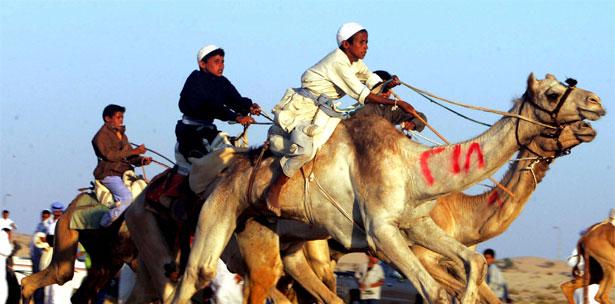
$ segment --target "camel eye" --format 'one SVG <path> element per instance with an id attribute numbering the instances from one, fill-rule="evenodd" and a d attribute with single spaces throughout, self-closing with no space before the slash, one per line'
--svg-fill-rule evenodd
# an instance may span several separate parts
<path id="1" fill-rule="evenodd" d="M 557 93 L 547 93 L 546 97 L 547 97 L 549 101 L 553 102 L 557 100 L 559 96 Z"/>

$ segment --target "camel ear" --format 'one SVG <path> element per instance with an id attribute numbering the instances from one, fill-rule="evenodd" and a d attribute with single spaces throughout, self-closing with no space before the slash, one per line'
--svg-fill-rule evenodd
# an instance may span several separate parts
<path id="1" fill-rule="evenodd" d="M 548 72 L 545 76 L 546 79 L 555 80 L 557 80 L 555 76 L 549 73 Z"/>
<path id="2" fill-rule="evenodd" d="M 533 92 L 535 92 L 538 85 L 537 83 L 538 83 L 533 73 L 530 73 L 527 80 L 527 92 L 531 94 L 531 96 L 534 96 Z"/>

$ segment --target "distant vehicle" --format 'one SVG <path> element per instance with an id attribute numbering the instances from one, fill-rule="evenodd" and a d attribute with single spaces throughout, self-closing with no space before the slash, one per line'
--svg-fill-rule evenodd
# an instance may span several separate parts
<path id="1" fill-rule="evenodd" d="M 382 287 L 381 292 L 381 297 L 380 304 L 387 304 L 400 303 L 409 304 L 422 304 L 423 300 L 414 287 L 409 283 L 410 282 L 388 265 L 384 263 L 380 263 L 385 273 L 385 283 Z M 359 295 L 358 282 L 353 271 L 345 271 L 343 272 L 336 272 L 337 282 L 337 293 L 339 297 L 343 299 L 345 303 L 351 303 L 351 300 L 358 299 Z"/>

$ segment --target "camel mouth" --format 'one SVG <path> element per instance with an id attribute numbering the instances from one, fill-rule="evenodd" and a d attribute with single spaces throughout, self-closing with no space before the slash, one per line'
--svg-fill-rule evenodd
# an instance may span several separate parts
<path id="1" fill-rule="evenodd" d="M 590 123 L 588 122 L 583 121 L 579 121 L 571 125 L 571 129 L 572 128 L 576 138 L 582 142 L 590 142 L 596 137 L 597 133 L 592 127 Z"/>
<path id="2" fill-rule="evenodd" d="M 586 108 L 579 108 L 579 112 L 578 112 L 582 120 L 586 120 L 595 121 L 599 119 L 603 116 L 607 114 L 605 110 L 601 108 L 597 110 L 590 109 Z"/>

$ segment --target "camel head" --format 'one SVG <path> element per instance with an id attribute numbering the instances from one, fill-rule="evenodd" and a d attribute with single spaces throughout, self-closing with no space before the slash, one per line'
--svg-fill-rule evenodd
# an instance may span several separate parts
<path id="1" fill-rule="evenodd" d="M 534 113 L 537 119 L 544 123 L 554 125 L 560 125 L 585 120 L 597 120 L 606 114 L 606 112 L 601 103 L 601 99 L 594 93 L 580 88 L 575 87 L 576 81 L 572 79 L 566 80 L 566 84 L 559 82 L 552 74 L 547 74 L 543 80 L 537 80 L 532 72 L 527 79 L 527 89 L 524 97 L 526 102 L 529 102 L 534 108 Z"/>
<path id="2" fill-rule="evenodd" d="M 554 156 L 559 152 L 570 149 L 584 142 L 590 142 L 596 137 L 596 132 L 589 123 L 582 121 L 577 121 L 565 125 L 557 138 L 554 138 L 554 130 L 550 129 L 546 129 L 541 136 L 537 136 L 529 147 L 534 151 L 543 156 Z"/>

